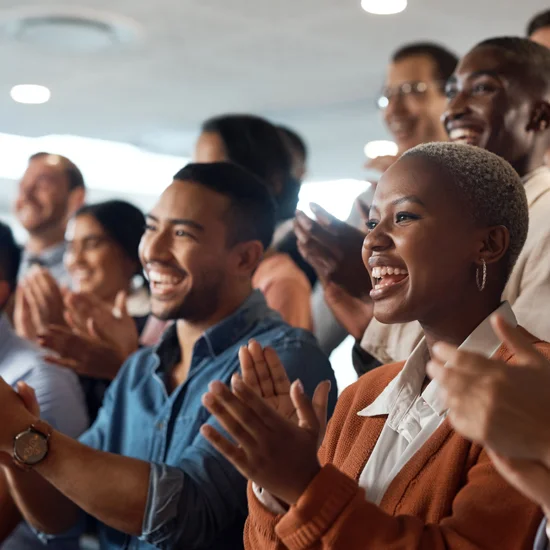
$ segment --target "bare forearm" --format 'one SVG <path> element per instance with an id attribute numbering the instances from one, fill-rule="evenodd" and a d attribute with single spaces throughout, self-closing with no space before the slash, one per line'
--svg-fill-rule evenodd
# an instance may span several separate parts
<path id="1" fill-rule="evenodd" d="M 32 471 L 26 472 L 13 466 L 5 468 L 5 476 L 8 481 L 10 494 L 17 507 L 27 522 L 39 531 L 51 534 L 60 534 L 70 529 L 76 522 L 78 518 L 78 507 L 38 474 Z"/>
<path id="2" fill-rule="evenodd" d="M 5 475 L 0 469 L 0 547 L 20 522 L 22 518 L 12 497 L 9 491 L 8 483 Z"/>
<path id="3" fill-rule="evenodd" d="M 35 476 L 41 476 L 51 487 L 42 497 L 40 490 L 33 489 L 32 483 L 27 482 L 25 487 L 18 485 L 18 499 L 29 513 L 28 519 L 37 527 L 48 532 L 57 533 L 70 527 L 76 522 L 79 508 L 113 528 L 131 535 L 140 535 L 147 501 L 150 467 L 149 463 L 93 449 L 55 431 L 50 440 L 50 451 L 45 460 L 35 467 Z M 62 510 L 69 515 L 70 521 L 61 517 L 58 505 L 63 506 Z M 46 488 L 43 483 L 39 488 Z M 48 507 L 53 513 L 49 514 Z"/>

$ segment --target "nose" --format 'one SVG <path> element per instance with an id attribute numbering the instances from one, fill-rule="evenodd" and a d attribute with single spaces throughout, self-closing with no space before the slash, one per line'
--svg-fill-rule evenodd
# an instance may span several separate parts
<path id="1" fill-rule="evenodd" d="M 394 94 L 389 97 L 387 106 L 384 111 L 384 117 L 387 122 L 391 117 L 401 115 L 406 112 L 405 103 L 404 98 L 399 94 Z"/>
<path id="2" fill-rule="evenodd" d="M 452 122 L 458 120 L 471 113 L 468 95 L 461 91 L 456 93 L 453 97 L 448 100 L 446 109 L 441 118 L 443 124 L 447 129 L 447 125 Z"/>
<path id="3" fill-rule="evenodd" d="M 65 254 L 64 261 L 66 266 L 69 270 L 82 263 L 83 261 L 83 252 L 82 247 L 76 243 L 73 242 L 68 245 L 67 250 Z"/>
<path id="4" fill-rule="evenodd" d="M 172 259 L 170 239 L 166 231 L 158 230 L 150 232 L 145 232 L 141 240 L 139 248 L 141 261 L 144 265 L 153 262 L 167 262 Z"/>
<path id="5" fill-rule="evenodd" d="M 368 260 L 372 255 L 373 253 L 386 251 L 393 247 L 393 241 L 381 222 L 373 230 L 372 228 L 364 238 L 362 254 L 364 264 L 367 266 Z"/>

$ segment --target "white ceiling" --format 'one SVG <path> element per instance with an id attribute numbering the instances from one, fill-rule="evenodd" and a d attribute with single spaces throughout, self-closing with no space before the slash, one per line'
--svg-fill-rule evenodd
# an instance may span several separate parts
<path id="1" fill-rule="evenodd" d="M 527 20 L 536 12 L 549 7 L 545 0 L 411 0 L 405 13 L 387 17 L 368 15 L 360 9 L 360 0 L 95 0 L 91 2 L 69 0 L 55 7 L 92 9 L 127 18 L 139 37 L 133 43 L 98 53 L 62 52 L 15 41 L 2 32 L 1 20 L 24 8 L 53 6 L 50 1 L 0 0 L 0 132 L 34 136 L 65 133 L 133 143 L 155 151 L 188 156 L 199 124 L 206 117 L 228 111 L 253 112 L 293 126 L 306 137 L 312 152 L 310 175 L 316 179 L 362 176 L 362 148 L 366 141 L 387 136 L 373 105 L 389 55 L 401 43 L 422 39 L 441 41 L 460 54 L 485 37 L 503 34 L 522 34 Z M 41 83 L 52 89 L 52 101 L 39 107 L 14 104 L 8 90 L 19 83 Z"/>

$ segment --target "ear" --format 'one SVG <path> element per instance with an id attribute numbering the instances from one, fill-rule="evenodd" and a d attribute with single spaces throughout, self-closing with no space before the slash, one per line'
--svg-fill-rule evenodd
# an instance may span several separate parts
<path id="1" fill-rule="evenodd" d="M 540 101 L 537 101 L 532 110 L 530 120 L 527 127 L 527 131 L 531 131 L 537 133 L 546 131 L 550 126 L 550 103 L 541 99 Z"/>
<path id="2" fill-rule="evenodd" d="M 248 242 L 239 243 L 233 247 L 233 251 L 235 259 L 235 269 L 238 274 L 250 277 L 256 269 L 263 258 L 264 254 L 264 247 L 260 241 L 246 241 Z"/>
<path id="3" fill-rule="evenodd" d="M 484 259 L 487 265 L 494 264 L 500 261 L 508 252 L 510 241 L 510 237 L 509 230 L 503 226 L 494 226 L 486 230 L 485 230 L 479 252 L 478 259 L 475 264 L 481 265 Z"/>
<path id="4" fill-rule="evenodd" d="M 3 280 L 0 280 L 0 311 L 3 311 L 7 304 L 10 298 L 11 294 L 11 290 L 10 286 L 8 282 Z"/>
<path id="5" fill-rule="evenodd" d="M 69 195 L 68 206 L 68 216 L 71 217 L 76 213 L 79 208 L 83 206 L 85 199 L 85 188 L 80 187 L 71 191 Z"/>

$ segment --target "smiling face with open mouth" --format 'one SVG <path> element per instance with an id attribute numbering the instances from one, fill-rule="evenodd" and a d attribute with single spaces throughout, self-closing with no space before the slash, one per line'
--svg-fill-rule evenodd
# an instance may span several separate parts
<path id="1" fill-rule="evenodd" d="M 476 255 L 477 234 L 474 222 L 465 213 L 464 200 L 453 186 L 445 183 L 446 174 L 427 160 L 419 157 L 404 157 L 389 169 L 382 177 L 377 187 L 369 217 L 368 230 L 363 249 L 363 259 L 372 280 L 373 288 L 370 295 L 374 304 L 374 316 L 382 323 L 402 323 L 417 320 L 423 323 L 429 323 L 443 315 L 447 315 L 454 302 L 463 300 L 466 292 L 471 292 L 473 276 L 472 269 Z"/>
<path id="2" fill-rule="evenodd" d="M 504 51 L 496 47 L 482 45 L 475 48 L 461 60 L 454 74 L 449 80 L 446 89 L 448 105 L 443 117 L 445 127 L 450 140 L 454 142 L 478 146 L 496 154 L 510 162 L 518 172 L 522 172 L 522 163 L 531 153 L 536 135 L 536 126 L 534 119 L 536 115 L 538 83 L 529 81 L 533 78 L 528 71 Z"/>

